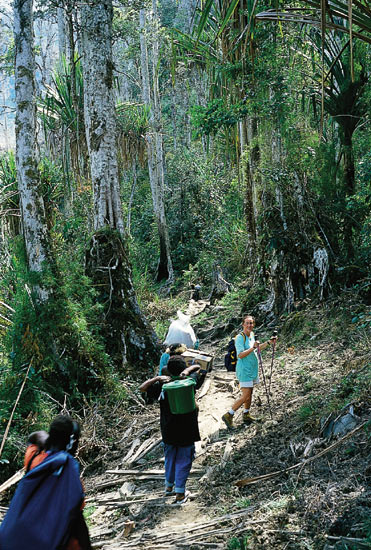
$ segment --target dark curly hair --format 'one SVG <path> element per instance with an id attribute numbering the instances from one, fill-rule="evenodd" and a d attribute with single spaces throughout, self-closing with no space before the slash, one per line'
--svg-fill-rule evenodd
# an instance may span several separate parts
<path id="1" fill-rule="evenodd" d="M 45 444 L 46 450 L 68 450 L 71 454 L 75 454 L 80 436 L 80 425 L 70 417 L 63 415 L 58 415 L 52 422 L 49 429 L 49 436 Z"/>
<path id="2" fill-rule="evenodd" d="M 186 367 L 186 363 L 184 358 L 182 356 L 178 355 L 173 355 L 175 356 L 171 356 L 167 364 L 167 369 L 171 376 L 179 376 L 183 371 Z"/>

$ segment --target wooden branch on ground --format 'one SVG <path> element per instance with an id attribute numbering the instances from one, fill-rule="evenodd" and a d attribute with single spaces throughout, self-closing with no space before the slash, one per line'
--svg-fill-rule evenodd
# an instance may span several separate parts
<path id="1" fill-rule="evenodd" d="M 25 469 L 23 468 L 17 472 L 0 486 L 0 494 L 2 493 L 22 479 L 23 475 L 24 475 Z"/>
<path id="2" fill-rule="evenodd" d="M 162 439 L 162 437 L 158 437 L 155 433 L 155 435 L 143 442 L 132 457 L 128 460 L 126 461 L 129 465 L 133 464 L 142 458 L 161 443 Z"/>
<path id="3" fill-rule="evenodd" d="M 339 446 L 346 440 L 353 436 L 353 435 L 359 431 L 366 425 L 367 421 L 363 422 L 363 423 L 336 442 L 317 454 L 305 460 L 290 467 L 277 471 L 267 474 L 250 478 L 246 478 L 236 481 L 234 485 L 241 487 L 260 481 L 267 480 L 278 476 L 282 474 L 304 466 L 326 454 Z"/>
<path id="4" fill-rule="evenodd" d="M 135 452 L 135 448 L 136 450 L 140 444 L 140 440 L 141 439 L 137 438 L 132 442 L 132 444 L 129 450 L 123 459 L 122 458 L 122 463 L 126 463 L 134 453 Z"/>
<path id="5" fill-rule="evenodd" d="M 201 392 L 200 393 L 197 397 L 198 399 L 199 400 L 206 395 L 210 388 L 211 383 L 211 379 L 209 377 L 205 382 Z"/>
<path id="6" fill-rule="evenodd" d="M 143 498 L 134 498 L 129 500 L 117 499 L 113 498 L 108 500 L 96 500 L 95 502 L 99 505 L 111 506 L 119 508 L 129 506 L 135 504 L 147 503 L 151 503 L 151 505 L 156 502 L 160 502 L 162 507 L 166 503 L 172 504 L 172 498 L 164 495 L 160 496 L 152 497 L 146 496 Z M 191 493 L 189 496 L 190 499 L 195 498 L 199 493 Z"/>
<path id="7" fill-rule="evenodd" d="M 141 408 L 146 410 L 146 406 L 144 400 L 136 395 L 135 394 L 128 386 L 128 384 L 121 381 L 121 382 L 124 386 L 130 398 Z"/>
<path id="8" fill-rule="evenodd" d="M 219 375 L 215 374 L 214 377 L 214 379 L 218 381 L 223 383 L 228 384 L 232 383 L 234 380 L 234 378 L 225 378 Z"/>
<path id="9" fill-rule="evenodd" d="M 162 532 L 162 533 L 154 536 L 143 534 L 133 535 L 128 542 L 125 542 L 125 546 L 117 546 L 117 548 L 150 548 L 150 543 L 154 544 L 157 549 L 162 548 L 161 542 L 164 538 L 167 543 L 169 538 L 174 536 L 174 528 L 170 531 Z M 206 522 L 192 523 L 187 526 L 188 532 L 190 533 L 202 530 L 224 522 L 233 521 L 247 515 L 252 513 L 253 507 L 248 508 L 219 517 Z M 116 539 L 109 539 L 111 540 L 97 541 L 93 544 L 93 548 L 99 548 L 105 545 L 110 546 L 111 550 L 114 550 L 114 546 L 110 545 L 118 542 Z M 251 525 L 264 523 L 266 521 L 260 520 L 246 523 L 242 530 L 247 530 Z M 93 537 L 111 533 L 115 530 L 114 528 L 100 533 L 99 531 L 96 536 L 92 530 L 91 535 Z M 182 535 L 182 531 L 177 534 Z M 169 546 L 172 548 L 175 546 L 171 545 Z M 183 525 L 179 527 L 183 529 Z M 238 533 L 240 531 L 237 527 Z"/>
<path id="10" fill-rule="evenodd" d="M 340 536 L 340 537 L 331 536 L 327 535 L 327 539 L 331 540 L 332 541 L 340 541 L 346 544 L 348 544 L 352 546 L 352 547 L 357 546 L 360 548 L 370 549 L 371 546 L 369 542 L 365 539 L 356 538 Z"/>
<path id="11" fill-rule="evenodd" d="M 148 470 L 125 469 L 118 469 L 116 470 L 107 470 L 106 472 L 107 474 L 124 475 L 139 475 L 137 476 L 146 475 L 150 475 L 154 476 L 159 475 L 164 475 L 165 470 L 160 470 L 156 469 Z M 197 469 L 193 468 L 190 473 L 190 475 L 200 475 L 204 473 L 204 469 Z"/>

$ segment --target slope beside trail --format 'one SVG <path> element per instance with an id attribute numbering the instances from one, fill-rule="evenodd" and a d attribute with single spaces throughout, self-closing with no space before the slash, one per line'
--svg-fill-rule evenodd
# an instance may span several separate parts
<path id="1" fill-rule="evenodd" d="M 253 412 L 261 420 L 248 427 L 242 425 L 241 413 L 236 413 L 236 431 L 227 430 L 220 418 L 239 393 L 234 373 L 227 373 L 222 366 L 222 353 L 216 356 L 213 370 L 198 393 L 199 418 L 202 441 L 196 446 L 197 453 L 187 487 L 191 492 L 191 499 L 182 506 L 172 507 L 172 499 L 163 496 L 163 457 L 160 442 L 158 403 L 145 406 L 139 402 L 116 446 L 116 459 L 102 477 L 87 481 L 89 518 L 93 547 L 108 550 L 129 549 L 194 549 L 217 548 L 262 550 L 273 547 L 282 550 L 349 548 L 341 545 L 348 539 L 359 548 L 370 548 L 365 532 L 369 515 L 370 439 L 362 428 L 332 449 L 333 440 L 327 440 L 312 417 L 314 409 L 341 390 L 340 377 L 364 369 L 369 353 L 363 349 L 356 350 L 330 340 L 319 340 L 315 334 L 308 345 L 300 350 L 281 339 L 272 371 L 271 389 L 272 419 L 270 415 L 263 383 L 254 391 Z M 370 418 L 370 402 L 362 401 L 354 405 L 355 424 L 359 427 Z M 203 343 L 204 351 L 224 350 L 224 343 L 208 340 L 208 347 Z M 234 482 L 245 477 L 258 477 L 258 481 L 239 489 Z M 270 370 L 270 352 L 263 354 L 266 375 Z M 281 472 L 270 478 L 259 477 L 273 472 Z"/>

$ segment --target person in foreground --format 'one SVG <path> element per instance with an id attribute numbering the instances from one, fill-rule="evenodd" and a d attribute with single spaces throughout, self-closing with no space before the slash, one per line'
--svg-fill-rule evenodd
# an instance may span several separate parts
<path id="1" fill-rule="evenodd" d="M 0 527 L 0 550 L 76 550 L 91 550 L 88 530 L 82 512 L 84 505 L 84 492 L 80 478 L 78 461 L 73 457 L 77 450 L 80 433 L 79 424 L 67 416 L 60 415 L 54 419 L 50 426 L 49 433 L 42 431 L 33 433 L 29 438 L 24 460 L 25 474 L 20 483 L 12 500 L 8 511 Z"/>
<path id="2" fill-rule="evenodd" d="M 235 343 L 237 359 L 236 371 L 236 375 L 240 385 L 241 397 L 236 400 L 229 411 L 222 416 L 222 419 L 229 429 L 233 429 L 234 414 L 242 405 L 244 406 L 243 415 L 243 424 L 250 424 L 256 420 L 250 413 L 250 409 L 252 401 L 253 387 L 259 383 L 258 364 L 258 359 L 256 353 L 258 346 L 263 350 L 274 341 L 275 337 L 262 344 L 255 340 L 253 329 L 255 325 L 255 321 L 253 317 L 249 315 L 244 317 L 243 322 L 243 332 L 236 337 Z"/>
<path id="3" fill-rule="evenodd" d="M 183 504 L 187 501 L 189 494 L 186 490 L 186 484 L 192 465 L 195 453 L 195 442 L 200 440 L 200 436 L 198 424 L 198 410 L 197 406 L 193 411 L 183 414 L 172 414 L 170 407 L 167 392 L 162 389 L 164 384 L 178 378 L 192 378 L 196 383 L 193 389 L 197 389 L 202 385 L 203 377 L 199 372 L 200 365 L 192 365 L 187 367 L 183 357 L 177 355 L 170 357 L 165 372 L 169 375 L 157 376 L 147 380 L 139 388 L 141 392 L 146 392 L 150 398 L 159 399 L 160 405 L 160 421 L 165 457 L 165 496 L 175 495 L 175 505 Z"/>

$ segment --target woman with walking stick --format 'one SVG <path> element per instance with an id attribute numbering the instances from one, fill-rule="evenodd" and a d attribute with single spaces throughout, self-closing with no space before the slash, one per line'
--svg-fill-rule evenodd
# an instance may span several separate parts
<path id="1" fill-rule="evenodd" d="M 242 405 L 244 406 L 243 417 L 243 424 L 249 424 L 256 420 L 250 413 L 250 409 L 252 400 L 253 389 L 259 382 L 259 377 L 258 370 L 259 366 L 256 349 L 263 350 L 275 341 L 275 337 L 261 344 L 255 340 L 253 329 L 255 325 L 255 321 L 253 317 L 249 315 L 244 317 L 243 322 L 243 332 L 236 337 L 235 343 L 237 358 L 236 375 L 240 385 L 241 397 L 234 402 L 230 410 L 221 417 L 228 428 L 233 429 L 233 424 L 234 414 Z"/>

